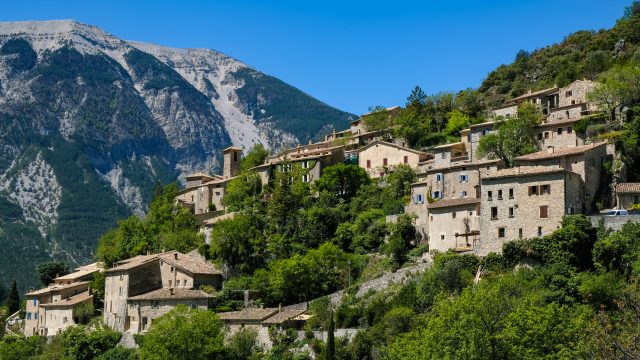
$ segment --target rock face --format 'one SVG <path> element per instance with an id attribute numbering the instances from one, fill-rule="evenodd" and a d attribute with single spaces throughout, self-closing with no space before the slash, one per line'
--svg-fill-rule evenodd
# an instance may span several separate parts
<path id="1" fill-rule="evenodd" d="M 247 149 L 259 142 L 272 149 L 308 141 L 336 128 L 345 128 L 352 115 L 335 109 L 284 83 L 219 52 L 200 49 L 177 49 L 120 40 L 96 27 L 71 21 L 0 23 L 0 246 L 6 246 L 26 261 L 20 264 L 0 257 L 0 283 L 7 283 L 15 277 L 24 285 L 34 285 L 33 267 L 37 262 L 54 257 L 76 263 L 90 260 L 98 237 L 114 225 L 116 220 L 132 213 L 143 215 L 155 181 L 170 182 L 194 171 L 215 172 L 220 171 L 221 149 L 233 145 Z"/>

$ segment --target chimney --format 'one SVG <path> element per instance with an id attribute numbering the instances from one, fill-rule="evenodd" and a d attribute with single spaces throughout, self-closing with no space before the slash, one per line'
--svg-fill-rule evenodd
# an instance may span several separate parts
<path id="1" fill-rule="evenodd" d="M 249 290 L 244 290 L 244 306 L 245 308 L 249 306 Z"/>
<path id="2" fill-rule="evenodd" d="M 174 255 L 174 259 L 177 260 L 178 260 L 178 252 L 175 252 Z"/>
<path id="3" fill-rule="evenodd" d="M 281 303 L 279 303 L 278 310 L 279 313 L 282 312 L 282 307 Z"/>
<path id="4" fill-rule="evenodd" d="M 547 149 L 547 153 L 549 154 L 553 154 L 554 152 L 554 146 L 548 146 Z"/>
<path id="5" fill-rule="evenodd" d="M 172 287 L 170 288 L 169 289 L 169 293 L 172 297 L 174 294 L 174 288 Z"/>

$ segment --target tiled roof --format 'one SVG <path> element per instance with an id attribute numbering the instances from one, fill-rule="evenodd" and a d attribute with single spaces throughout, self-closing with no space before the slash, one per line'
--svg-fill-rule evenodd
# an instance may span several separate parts
<path id="1" fill-rule="evenodd" d="M 143 300 L 157 300 L 180 299 L 204 299 L 213 298 L 213 296 L 203 291 L 194 289 L 176 288 L 163 288 L 157 290 L 151 291 L 137 296 L 129 297 L 128 300 L 136 301 Z"/>
<path id="2" fill-rule="evenodd" d="M 500 170 L 492 172 L 488 172 L 481 175 L 483 180 L 495 179 L 502 178 L 510 177 L 531 176 L 547 174 L 560 173 L 571 173 L 563 168 L 551 167 L 527 167 L 523 168 L 519 167 L 515 167 L 513 168 Z"/>
<path id="3" fill-rule="evenodd" d="M 575 118 L 573 119 L 566 119 L 553 121 L 549 121 L 541 123 L 536 126 L 539 128 L 552 127 L 557 126 L 571 124 L 578 122 L 581 119 Z"/>
<path id="4" fill-rule="evenodd" d="M 268 318 L 261 323 L 268 325 L 280 324 L 285 322 L 298 316 L 306 312 L 306 310 L 298 309 L 294 309 L 290 310 L 283 310 Z"/>
<path id="5" fill-rule="evenodd" d="M 387 142 L 380 140 L 376 140 L 372 142 L 361 148 L 360 148 L 358 152 L 361 152 L 375 145 L 379 145 L 391 147 L 401 150 L 413 153 L 424 156 L 425 156 L 429 155 L 425 152 L 405 147 L 392 143 Z"/>
<path id="6" fill-rule="evenodd" d="M 493 121 L 489 121 L 487 122 L 480 123 L 478 124 L 474 124 L 469 126 L 470 129 L 475 128 L 481 127 L 492 126 L 497 122 Z"/>
<path id="7" fill-rule="evenodd" d="M 453 170 L 464 167 L 472 169 L 476 167 L 481 167 L 489 165 L 498 164 L 502 163 L 503 161 L 499 159 L 495 159 L 493 160 L 469 161 L 458 162 L 445 166 L 428 168 L 423 172 L 417 175 L 445 172 L 449 170 Z"/>
<path id="8" fill-rule="evenodd" d="M 427 205 L 427 209 L 433 209 L 449 207 L 465 205 L 474 204 L 480 203 L 480 199 L 476 198 L 459 198 L 455 199 L 445 199 L 434 202 Z"/>
<path id="9" fill-rule="evenodd" d="M 51 292 L 57 291 L 74 288 L 77 287 L 87 286 L 91 283 L 88 281 L 85 281 L 81 282 L 77 282 L 69 284 L 52 285 L 47 287 L 27 293 L 26 295 L 30 296 L 31 295 L 38 295 L 45 294 Z"/>
<path id="10" fill-rule="evenodd" d="M 514 159 L 517 161 L 531 161 L 548 159 L 582 154 L 592 150 L 606 145 L 606 142 L 601 142 L 603 143 L 578 146 L 566 147 L 555 149 L 551 152 L 545 150 L 530 154 L 521 156 Z"/>
<path id="11" fill-rule="evenodd" d="M 640 183 L 617 183 L 615 189 L 617 193 L 640 193 Z"/>
<path id="12" fill-rule="evenodd" d="M 106 270 L 107 273 L 110 272 L 129 270 L 147 263 L 157 260 L 157 255 L 153 254 L 151 255 L 139 255 L 135 257 L 127 259 L 117 262 L 115 267 Z"/>
<path id="13" fill-rule="evenodd" d="M 443 149 L 450 148 L 456 146 L 465 144 L 462 142 L 457 142 L 455 143 L 450 143 L 437 146 L 433 147 L 434 151 L 436 149 Z"/>
<path id="14" fill-rule="evenodd" d="M 198 173 L 189 174 L 184 177 L 187 178 L 193 178 L 204 177 L 213 178 L 213 176 L 211 175 L 205 174 L 201 172 L 196 172 Z"/>
<path id="15" fill-rule="evenodd" d="M 278 308 L 246 308 L 239 311 L 234 311 L 228 312 L 218 313 L 218 315 L 222 320 L 233 321 L 262 321 L 270 317 L 278 312 Z"/>
<path id="16" fill-rule="evenodd" d="M 172 265 L 177 268 L 181 269 L 188 272 L 192 274 L 220 274 L 220 272 L 214 267 L 206 263 L 196 259 L 188 255 L 175 251 L 171 251 L 157 255 L 161 260 Z"/>
<path id="17" fill-rule="evenodd" d="M 49 308 L 61 307 L 72 306 L 85 302 L 93 300 L 93 295 L 88 292 L 90 291 L 85 291 L 85 292 L 57 301 L 43 304 L 39 305 L 42 307 Z"/>
<path id="18" fill-rule="evenodd" d="M 514 102 L 528 98 L 548 93 L 552 93 L 553 92 L 558 91 L 559 87 L 552 87 L 554 88 L 549 88 L 531 92 L 530 93 L 528 92 L 524 94 L 514 98 L 510 100 L 510 102 Z"/>
<path id="19" fill-rule="evenodd" d="M 77 268 L 74 272 L 55 278 L 54 281 L 59 281 L 74 280 L 103 270 L 103 266 L 97 262 L 92 264 Z"/>

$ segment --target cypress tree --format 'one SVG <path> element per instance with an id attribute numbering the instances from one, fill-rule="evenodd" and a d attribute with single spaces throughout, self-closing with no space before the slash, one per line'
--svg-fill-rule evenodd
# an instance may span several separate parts
<path id="1" fill-rule="evenodd" d="M 12 314 L 16 312 L 20 309 L 20 302 L 18 290 L 16 281 L 14 279 L 6 304 L 9 310 L 9 314 Z"/>
<path id="2" fill-rule="evenodd" d="M 334 360 L 335 358 L 335 350 L 334 329 L 335 327 L 333 314 L 333 310 L 331 310 L 330 315 L 328 328 L 327 333 L 327 338 L 326 355 L 325 360 Z"/>

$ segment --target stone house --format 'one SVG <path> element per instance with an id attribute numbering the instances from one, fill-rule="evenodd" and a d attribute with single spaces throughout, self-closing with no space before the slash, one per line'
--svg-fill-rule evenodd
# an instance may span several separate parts
<path id="1" fill-rule="evenodd" d="M 627 209 L 631 208 L 634 204 L 640 204 L 640 183 L 617 183 L 615 189 L 616 203 L 618 209 Z"/>
<path id="2" fill-rule="evenodd" d="M 380 140 L 390 142 L 395 142 L 396 140 L 393 134 L 393 128 L 389 128 L 381 130 L 371 130 L 366 127 L 366 118 L 372 114 L 368 113 L 362 115 L 359 119 L 352 121 L 350 125 L 350 130 L 352 138 L 351 146 L 364 146 L 375 140 Z M 385 111 L 388 114 L 389 120 L 399 116 L 402 110 L 400 106 L 393 106 L 395 107 L 386 108 Z M 407 145 L 401 139 L 397 139 L 398 145 L 405 146 Z"/>
<path id="3" fill-rule="evenodd" d="M 219 214 L 226 209 L 222 203 L 227 183 L 239 174 L 241 160 L 242 150 L 238 148 L 230 147 L 223 150 L 223 175 L 214 175 L 212 176 L 201 173 L 190 174 L 186 176 L 186 187 L 177 194 L 176 201 L 184 207 L 188 208 L 195 214 L 197 219 L 201 222 Z"/>
<path id="4" fill-rule="evenodd" d="M 544 149 L 548 147 L 553 147 L 558 148 L 580 146 L 585 144 L 586 134 L 574 131 L 573 127 L 579 119 L 572 119 L 570 120 L 563 120 L 551 122 L 547 121 L 543 122 L 536 127 L 537 137 L 537 143 L 539 148 Z"/>
<path id="5" fill-rule="evenodd" d="M 465 145 L 469 154 L 469 160 L 474 161 L 484 160 L 486 158 L 478 156 L 478 151 L 477 151 L 479 144 L 481 138 L 494 132 L 494 127 L 497 122 L 491 121 L 478 124 L 470 125 L 468 129 L 464 129 L 461 133 L 461 137 L 465 137 L 463 136 L 466 135 Z"/>
<path id="6" fill-rule="evenodd" d="M 344 145 L 331 146 L 331 143 L 316 143 L 291 149 L 274 156 L 271 156 L 266 159 L 264 164 L 257 166 L 251 169 L 257 172 L 261 180 L 262 185 L 265 186 L 274 179 L 276 173 L 288 173 L 292 176 L 299 176 L 301 181 L 311 184 L 317 180 L 322 174 L 324 168 L 344 162 Z"/>
<path id="7" fill-rule="evenodd" d="M 467 142 L 462 142 L 451 143 L 437 146 L 432 149 L 433 153 L 433 164 L 427 163 L 427 166 L 431 166 L 434 168 L 446 167 L 461 161 L 469 161 L 469 154 L 467 151 Z"/>
<path id="8" fill-rule="evenodd" d="M 149 328 L 154 319 L 158 318 L 172 310 L 179 305 L 185 305 L 194 309 L 207 310 L 213 297 L 212 295 L 200 290 L 184 288 L 163 288 L 128 298 L 127 307 L 127 314 L 123 331 L 135 334 L 146 332 Z"/>
<path id="9" fill-rule="evenodd" d="M 419 163 L 429 159 L 430 155 L 424 152 L 404 147 L 391 143 L 385 142 L 380 140 L 376 140 L 359 149 L 358 162 L 359 166 L 367 171 L 370 177 L 375 178 L 380 177 L 387 173 L 394 166 L 405 164 L 413 169 L 417 169 Z"/>
<path id="10" fill-rule="evenodd" d="M 551 167 L 556 168 L 561 168 L 580 175 L 585 185 L 584 202 L 586 208 L 581 211 L 589 212 L 591 204 L 594 200 L 602 184 L 602 181 L 605 171 L 603 164 L 607 161 L 607 144 L 603 142 L 601 143 L 594 143 L 587 145 L 556 148 L 551 146 L 542 151 L 518 157 L 514 161 L 516 166 L 525 169 L 547 168 Z"/>
<path id="11" fill-rule="evenodd" d="M 480 223 L 479 219 L 480 205 L 480 198 L 469 197 L 468 198 L 448 199 L 440 200 L 427 205 L 428 212 L 429 250 L 434 251 L 444 252 L 451 249 L 458 251 L 471 251 L 479 239 Z"/>
<path id="12" fill-rule="evenodd" d="M 153 319 L 169 311 L 175 302 L 164 302 L 165 306 L 159 309 L 155 304 L 139 303 L 155 297 L 163 296 L 171 293 L 192 296 L 194 292 L 179 292 L 183 290 L 194 290 L 204 285 L 211 286 L 217 289 L 221 288 L 222 274 L 212 266 L 193 256 L 175 251 L 164 252 L 164 253 L 149 255 L 142 255 L 119 262 L 113 268 L 106 270 L 104 309 L 104 322 L 113 329 L 121 332 L 130 331 L 145 331 Z M 135 320 L 131 320 L 131 303 L 136 303 L 140 311 L 146 309 L 146 305 L 150 305 L 152 310 L 146 313 L 156 316 L 147 316 L 146 326 L 142 317 L 136 315 Z M 163 289 L 174 289 L 164 292 L 155 292 Z M 167 301 L 174 298 L 166 298 Z M 204 296 L 201 292 L 196 293 Z"/>
<path id="13" fill-rule="evenodd" d="M 74 324 L 73 317 L 73 308 L 83 303 L 93 301 L 93 296 L 90 290 L 91 281 L 96 273 L 103 271 L 103 263 L 94 263 L 76 268 L 74 272 L 66 275 L 56 277 L 50 285 L 45 288 L 37 290 L 32 290 L 26 294 L 25 322 L 24 335 L 29 336 L 37 335 L 46 336 L 52 336 Z"/>
<path id="14" fill-rule="evenodd" d="M 583 207 L 584 191 L 584 184 L 580 175 L 562 168 L 554 167 L 538 167 L 520 168 L 516 167 L 483 174 L 481 181 L 480 238 L 478 245 L 474 247 L 474 252 L 479 255 L 484 256 L 491 252 L 500 252 L 505 242 L 519 239 L 546 236 L 559 228 L 564 215 L 579 213 Z"/>
<path id="15" fill-rule="evenodd" d="M 500 160 L 487 160 L 474 162 L 464 161 L 449 166 L 437 168 L 432 163 L 421 168 L 422 172 L 418 173 L 418 181 L 411 185 L 411 199 L 404 212 L 416 214 L 415 226 L 422 239 L 426 240 L 430 238 L 428 200 L 447 200 L 463 198 L 478 198 L 480 194 L 480 182 L 481 172 L 495 171 L 503 167 L 504 163 Z"/>
<path id="16" fill-rule="evenodd" d="M 292 309 L 270 308 L 245 308 L 239 311 L 224 312 L 218 314 L 225 325 L 228 334 L 232 335 L 241 329 L 246 328 L 257 330 L 265 330 L 273 326 L 282 329 L 290 328 L 301 329 L 303 323 L 308 318 L 302 314 L 306 313 L 306 309 Z"/>

